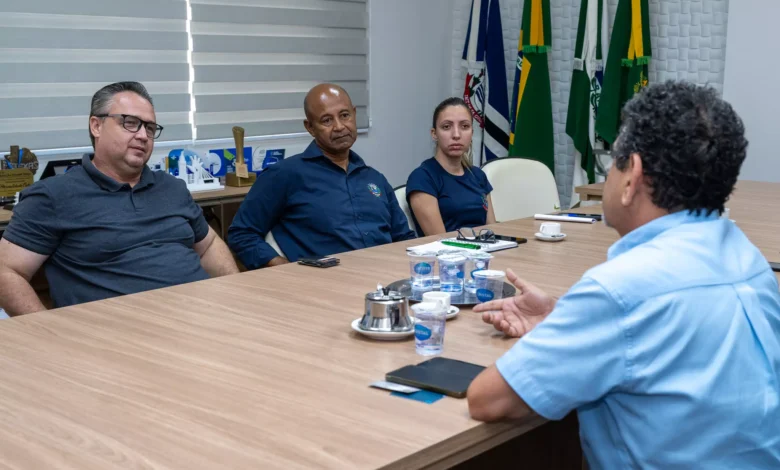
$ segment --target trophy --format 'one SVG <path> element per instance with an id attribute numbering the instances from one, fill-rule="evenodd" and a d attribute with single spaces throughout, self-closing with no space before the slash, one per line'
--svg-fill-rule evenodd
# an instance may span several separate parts
<path id="1" fill-rule="evenodd" d="M 245 130 L 241 127 L 236 126 L 232 128 L 236 148 L 235 172 L 226 174 L 226 183 L 228 186 L 241 187 L 251 186 L 256 180 L 256 174 L 253 172 L 249 172 L 244 156 L 244 136 Z"/>
<path id="2" fill-rule="evenodd" d="M 3 159 L 3 164 L 0 168 L 0 204 L 13 201 L 15 194 L 33 183 L 34 174 L 38 168 L 38 161 L 36 155 L 27 148 L 23 148 L 20 152 L 19 146 L 14 145 L 10 147 L 10 153 Z"/>

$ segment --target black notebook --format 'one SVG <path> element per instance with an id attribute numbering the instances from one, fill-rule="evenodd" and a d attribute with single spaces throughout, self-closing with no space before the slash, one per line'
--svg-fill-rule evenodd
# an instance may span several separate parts
<path id="1" fill-rule="evenodd" d="M 469 385 L 486 367 L 462 361 L 438 357 L 415 365 L 406 366 L 386 374 L 387 381 L 415 387 L 432 391 L 457 398 L 464 398 Z"/>

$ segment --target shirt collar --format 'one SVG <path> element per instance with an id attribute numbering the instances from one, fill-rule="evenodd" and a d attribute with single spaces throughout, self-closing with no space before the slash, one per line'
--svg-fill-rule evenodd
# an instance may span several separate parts
<path id="1" fill-rule="evenodd" d="M 111 192 L 117 192 L 127 185 L 124 183 L 120 183 L 99 171 L 94 165 L 92 161 L 94 157 L 94 153 L 85 153 L 82 159 L 82 165 L 87 173 L 94 182 L 100 187 Z M 132 188 L 133 192 L 141 189 L 154 183 L 154 176 L 151 169 L 145 165 L 139 183 Z"/>
<path id="2" fill-rule="evenodd" d="M 301 154 L 304 159 L 327 158 L 314 140 L 313 140 L 302 154 Z M 349 150 L 349 163 L 347 173 L 349 173 L 355 169 L 366 166 L 364 161 L 355 151 Z"/>
<path id="3" fill-rule="evenodd" d="M 624 236 L 610 247 L 608 251 L 608 259 L 611 259 L 653 239 L 662 233 L 688 223 L 695 223 L 716 220 L 720 217 L 716 211 L 707 216 L 703 211 L 699 216 L 690 211 L 680 211 L 655 219 L 650 222 L 639 227 Z"/>

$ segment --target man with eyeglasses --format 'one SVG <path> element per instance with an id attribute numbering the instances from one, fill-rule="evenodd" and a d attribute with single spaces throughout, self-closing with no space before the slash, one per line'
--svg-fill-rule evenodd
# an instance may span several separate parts
<path id="1" fill-rule="evenodd" d="M 46 309 L 28 282 L 43 264 L 54 305 L 59 307 L 205 279 L 239 272 L 226 245 L 208 225 L 183 182 L 164 172 L 154 172 L 146 165 L 163 128 L 157 124 L 152 99 L 143 85 L 136 82 L 119 82 L 104 87 L 93 96 L 89 124 L 90 137 L 95 151 L 82 157 L 82 165 L 62 175 L 40 181 L 21 192 L 19 203 L 0 243 L 0 306 L 12 316 L 40 311 Z"/>

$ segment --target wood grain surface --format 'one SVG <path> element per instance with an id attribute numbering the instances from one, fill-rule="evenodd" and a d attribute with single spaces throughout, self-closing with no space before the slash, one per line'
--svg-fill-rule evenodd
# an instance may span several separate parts
<path id="1" fill-rule="evenodd" d="M 81 469 L 136 468 L 172 469 L 217 468 L 309 469 L 446 468 L 543 424 L 534 414 L 516 423 L 486 425 L 470 420 L 465 400 L 445 398 L 429 406 L 367 387 L 393 369 L 425 360 L 415 354 L 413 340 L 377 343 L 351 331 L 350 322 L 362 315 L 364 293 L 409 275 L 405 248 L 418 240 L 337 255 L 342 265 L 326 269 L 287 265 L 24 316 L 0 322 L 0 468 L 27 469 L 54 468 Z M 495 253 L 494 268 L 510 268 L 554 295 L 562 295 L 587 269 L 605 260 L 606 250 L 618 236 L 602 224 L 565 224 L 566 241 L 548 244 L 532 239 L 540 222 L 526 219 L 493 226 L 498 234 L 527 237 L 530 241 L 516 249 Z M 776 210 L 780 185 L 741 182 L 730 206 L 732 217 L 769 258 L 780 261 L 780 215 Z M 444 356 L 488 366 L 515 343 L 495 332 L 467 308 L 447 325 Z"/>

